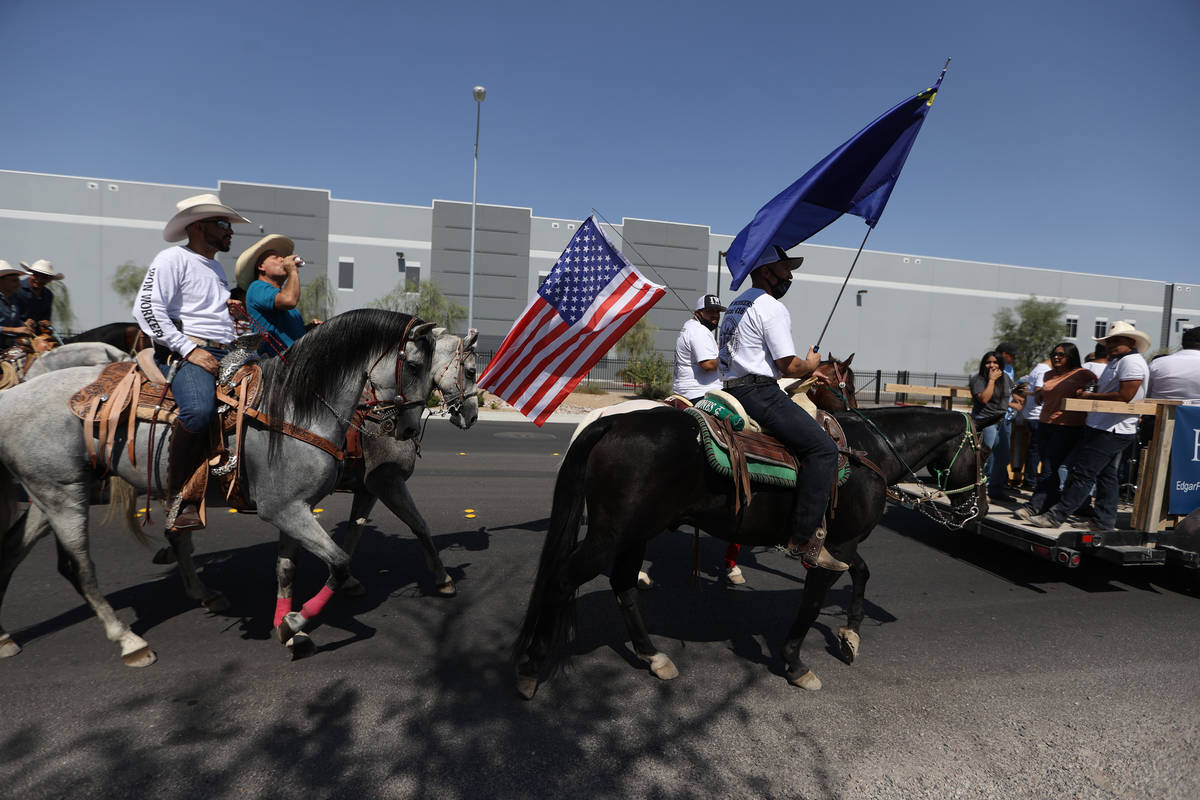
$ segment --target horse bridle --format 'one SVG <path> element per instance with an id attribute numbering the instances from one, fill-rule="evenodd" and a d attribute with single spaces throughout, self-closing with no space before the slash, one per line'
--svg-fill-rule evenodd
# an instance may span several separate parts
<path id="1" fill-rule="evenodd" d="M 395 399 L 388 401 L 381 401 L 378 396 L 378 387 L 371 376 L 375 368 L 392 350 L 384 350 L 365 373 L 365 382 L 364 393 L 369 397 L 358 406 L 363 412 L 364 424 L 360 426 L 351 421 L 343 420 L 370 438 L 391 434 L 395 429 L 397 416 L 405 409 L 416 406 L 425 406 L 426 399 L 408 399 L 403 387 L 404 367 L 407 361 L 405 351 L 407 345 L 411 340 L 411 329 L 418 318 L 414 317 L 409 320 L 402 337 L 395 350 Z"/>
<path id="2" fill-rule="evenodd" d="M 466 384 L 465 365 L 465 359 L 475 353 L 475 347 L 464 347 L 464 339 L 460 338 L 456 348 L 454 358 L 445 365 L 434 379 L 434 384 L 438 386 L 442 396 L 442 406 L 448 414 L 460 414 L 468 396 L 465 389 Z M 457 364 L 457 373 L 455 379 L 455 394 L 448 397 L 445 391 L 441 391 L 440 388 L 442 380 L 449 368 Z"/>

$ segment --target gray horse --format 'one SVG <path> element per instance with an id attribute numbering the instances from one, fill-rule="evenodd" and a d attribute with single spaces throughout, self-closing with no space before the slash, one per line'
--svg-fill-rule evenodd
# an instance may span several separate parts
<path id="1" fill-rule="evenodd" d="M 64 345 L 38 355 L 20 377 L 21 381 L 27 381 L 35 377 L 51 372 L 75 366 L 88 366 L 130 360 L 129 356 L 117 348 L 101 342 L 83 342 Z"/>
<path id="2" fill-rule="evenodd" d="M 97 378 L 100 367 L 77 367 L 53 372 L 0 394 L 0 564 L 0 603 L 17 566 L 38 539 L 52 529 L 58 542 L 59 569 L 98 615 L 110 640 L 119 644 L 125 664 L 146 667 L 157 659 L 147 643 L 119 620 L 99 590 L 88 546 L 88 492 L 97 475 L 87 454 L 81 422 L 67 408 L 67 398 Z M 415 436 L 432 382 L 433 326 L 402 314 L 377 310 L 356 310 L 337 316 L 311 332 L 288 351 L 287 358 L 263 361 L 264 411 L 273 420 L 298 426 L 342 448 L 352 412 L 367 384 L 394 422 L 393 435 L 400 439 Z M 272 429 L 249 425 L 245 431 L 243 455 L 247 489 L 261 516 L 326 563 L 330 573 L 326 585 L 303 608 L 301 619 L 310 621 L 349 576 L 349 559 L 314 518 L 311 504 L 334 488 L 339 464 L 328 452 Z M 127 443 L 117 436 L 108 469 L 141 492 L 163 493 L 169 425 L 157 425 L 151 451 L 150 423 L 138 423 L 131 452 L 141 455 L 135 465 L 125 454 Z M 17 519 L 13 480 L 22 482 L 32 501 L 27 511 Z M 16 655 L 21 647 L 0 627 L 0 657 Z M 149 452 L 155 453 L 150 476 L 146 460 Z"/>

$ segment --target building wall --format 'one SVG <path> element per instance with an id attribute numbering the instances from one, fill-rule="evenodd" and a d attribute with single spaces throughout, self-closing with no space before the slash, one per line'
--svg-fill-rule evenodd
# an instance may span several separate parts
<path id="1" fill-rule="evenodd" d="M 434 200 L 429 207 L 332 199 L 327 190 L 220 181 L 219 187 L 180 186 L 0 170 L 0 257 L 13 263 L 47 257 L 66 275 L 79 329 L 130 318 L 128 303 L 119 300 L 110 285 L 116 267 L 128 261 L 145 267 L 165 245 L 160 232 L 178 200 L 202 192 L 216 192 L 254 222 L 236 230 L 232 252 L 219 256 L 231 279 L 236 255 L 265 232 L 293 237 L 307 264 L 300 277 L 306 284 L 323 271 L 337 288 L 342 260 L 353 265 L 353 284 L 335 291 L 337 312 L 362 307 L 404 282 L 397 254 L 424 279 L 434 279 L 450 298 L 466 308 L 470 243 L 470 203 Z M 1181 330 L 1200 323 L 1200 284 L 1181 284 L 864 250 L 821 342 L 821 351 L 843 357 L 854 351 L 859 367 L 957 373 L 993 345 L 993 314 L 1031 295 L 1063 300 L 1079 326 L 1074 340 L 1083 352 L 1090 352 L 1096 323 L 1132 320 L 1159 344 L 1177 347 Z M 531 209 L 483 204 L 477 206 L 474 319 L 484 351 L 496 348 L 580 224 L 580 220 L 533 216 Z M 625 218 L 620 225 L 601 225 L 613 243 L 650 278 L 672 290 L 647 317 L 659 330 L 655 346 L 670 353 L 677 332 L 700 294 L 715 290 L 727 303 L 733 296 L 719 255 L 733 242 L 730 235 L 712 233 L 706 226 Z M 854 249 L 804 244 L 791 251 L 806 258 L 786 299 L 799 350 L 816 343 L 854 256 Z"/>

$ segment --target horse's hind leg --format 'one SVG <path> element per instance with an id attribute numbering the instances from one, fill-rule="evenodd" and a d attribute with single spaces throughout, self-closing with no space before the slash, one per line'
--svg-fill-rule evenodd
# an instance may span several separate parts
<path id="1" fill-rule="evenodd" d="M 859 630 L 864 617 L 864 608 L 865 588 L 870 576 L 868 567 L 861 555 L 856 552 L 851 562 L 849 572 L 852 582 L 852 595 L 849 607 L 846 626 L 839 629 L 837 635 L 842 654 L 848 663 L 853 663 L 859 652 L 860 642 Z"/>
<path id="2" fill-rule="evenodd" d="M 199 578 L 192 555 L 194 551 L 191 531 L 186 529 L 178 531 L 167 531 L 165 535 L 176 561 L 179 574 L 188 597 L 197 602 L 209 612 L 223 612 L 229 609 L 229 602 L 222 592 L 209 589 Z"/>
<path id="3" fill-rule="evenodd" d="M 647 663 L 651 672 L 661 679 L 668 680 L 678 676 L 678 670 L 669 657 L 657 649 L 648 635 L 637 604 L 639 571 L 645 554 L 645 543 L 641 542 L 619 553 L 612 567 L 610 582 L 637 657 Z"/>
<path id="4" fill-rule="evenodd" d="M 789 632 L 783 651 L 785 666 L 785 674 L 789 683 L 811 691 L 821 689 L 821 681 L 802 661 L 800 653 L 804 638 L 819 614 L 829 589 L 838 578 L 841 573 L 814 568 L 807 571 L 801 609 Z"/>
<path id="5" fill-rule="evenodd" d="M 99 589 L 88 545 L 87 516 L 87 484 L 80 484 L 72 487 L 51 500 L 53 511 L 47 511 L 44 504 L 42 508 L 55 533 L 59 547 L 59 570 L 72 584 L 91 607 L 104 626 L 107 638 L 120 645 L 124 664 L 133 667 L 150 666 L 158 657 L 145 641 L 117 618 L 116 614 Z"/>
<path id="6" fill-rule="evenodd" d="M 28 510 L 17 519 L 7 532 L 0 531 L 3 538 L 0 544 L 0 607 L 16 569 L 39 539 L 51 530 L 44 516 L 32 503 Z M 0 625 L 0 658 L 15 656 L 22 650 L 19 645 Z"/>
<path id="7" fill-rule="evenodd" d="M 403 522 L 410 528 L 421 546 L 426 565 L 433 577 L 437 594 L 446 597 L 454 596 L 457 592 L 453 581 L 447 572 L 434 545 L 429 527 L 417 508 L 411 494 L 403 480 L 381 481 L 375 480 L 380 468 L 376 468 L 367 477 L 368 488 Z"/>

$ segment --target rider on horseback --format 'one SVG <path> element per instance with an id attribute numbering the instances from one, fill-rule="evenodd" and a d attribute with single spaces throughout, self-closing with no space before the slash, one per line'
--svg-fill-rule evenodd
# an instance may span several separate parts
<path id="1" fill-rule="evenodd" d="M 34 332 L 28 325 L 26 318 L 22 315 L 17 296 L 20 286 L 20 278 L 28 273 L 20 269 L 14 268 L 6 261 L 0 260 L 0 349 L 16 344 L 18 337 L 32 336 Z"/>
<path id="2" fill-rule="evenodd" d="M 249 223 L 236 210 L 222 204 L 215 194 L 202 194 L 179 201 L 177 214 L 164 226 L 163 238 L 170 243 L 187 237 L 187 245 L 176 245 L 161 251 L 150 265 L 132 311 L 139 326 L 154 342 L 161 367 L 168 358 L 179 363 L 171 387 L 180 414 L 172 426 L 167 473 L 168 529 L 179 530 L 205 527 L 199 511 L 206 484 L 210 425 L 215 409 L 215 383 L 220 358 L 226 354 L 234 338 L 233 322 L 227 307 L 230 293 L 223 266 L 215 258 L 216 253 L 230 251 L 233 223 Z"/>
<path id="3" fill-rule="evenodd" d="M 769 434 L 786 446 L 800 462 L 791 519 L 790 551 L 802 550 L 805 564 L 835 571 L 847 571 L 848 565 L 834 558 L 823 546 L 825 532 L 821 524 L 835 478 L 838 449 L 827 433 L 777 385 L 779 377 L 802 378 L 809 376 L 821 362 L 817 353 L 811 347 L 803 359 L 797 357 L 792 336 L 790 314 L 780 300 L 791 285 L 791 271 L 802 265 L 803 257 L 789 258 L 783 248 L 775 247 L 777 260 L 759 266 L 750 274 L 752 285 L 731 303 L 720 327 L 718 366 L 725 388 Z"/>
<path id="4" fill-rule="evenodd" d="M 245 291 L 245 305 L 253 328 L 264 335 L 263 354 L 269 356 L 277 355 L 306 333 L 306 326 L 297 308 L 300 296 L 300 279 L 297 270 L 304 262 L 294 254 L 295 245 L 292 239 L 278 234 L 271 234 L 264 237 L 243 252 L 237 259 L 235 275 L 238 286 Z"/>

